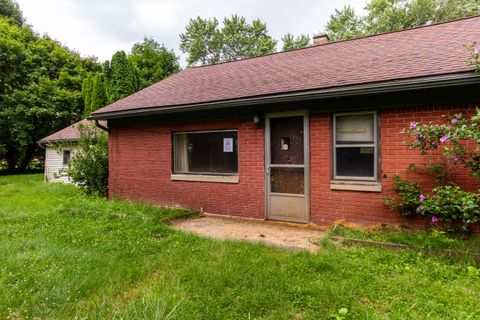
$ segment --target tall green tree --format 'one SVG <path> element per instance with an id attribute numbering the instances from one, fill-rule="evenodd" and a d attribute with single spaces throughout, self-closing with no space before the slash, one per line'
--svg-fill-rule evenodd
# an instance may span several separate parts
<path id="1" fill-rule="evenodd" d="M 108 90 L 109 103 L 116 101 L 129 95 L 135 92 L 139 89 L 140 85 L 139 84 L 137 72 L 131 61 L 127 57 L 124 51 L 117 51 L 112 57 L 110 66 L 111 70 L 111 77 Z"/>
<path id="2" fill-rule="evenodd" d="M 257 19 L 248 24 L 245 18 L 237 15 L 233 15 L 229 18 L 224 18 L 222 27 L 220 27 L 217 19 L 204 19 L 200 17 L 190 20 L 186 28 L 185 33 L 180 34 L 180 48 L 182 52 L 187 53 L 187 59 L 188 65 L 207 64 L 212 64 L 221 62 L 230 61 L 262 55 L 274 52 L 277 42 L 268 33 L 266 24 Z"/>
<path id="3" fill-rule="evenodd" d="M 301 34 L 301 35 L 295 37 L 292 33 L 286 33 L 281 39 L 283 43 L 282 51 L 286 51 L 306 47 L 310 43 L 310 39 L 308 35 Z"/>
<path id="4" fill-rule="evenodd" d="M 93 81 L 93 86 L 91 102 L 90 109 L 90 113 L 95 111 L 103 107 L 108 104 L 108 100 L 105 75 L 102 73 L 97 73 L 94 78 Z"/>
<path id="5" fill-rule="evenodd" d="M 93 76 L 91 72 L 88 72 L 84 78 L 83 80 L 82 87 L 82 91 L 81 91 L 84 104 L 84 108 L 83 115 L 84 118 L 88 117 L 92 111 L 91 109 L 93 90 Z"/>
<path id="6" fill-rule="evenodd" d="M 41 37 L 31 30 L 29 26 L 20 26 L 5 18 L 0 18 L 0 158 L 7 160 L 9 170 L 25 169 L 33 155 L 38 149 L 37 141 L 41 138 L 70 124 L 80 118 L 83 108 L 83 101 L 81 93 L 82 80 L 86 72 L 84 68 L 85 63 L 79 55 L 46 36 Z"/>
<path id="7" fill-rule="evenodd" d="M 5 17 L 7 18 L 9 22 L 17 24 L 18 26 L 22 26 L 24 24 L 25 20 L 21 11 L 18 5 L 15 1 L 9 0 L 0 0 L 0 17 Z"/>
<path id="8" fill-rule="evenodd" d="M 355 37 L 399 30 L 420 26 L 432 23 L 437 23 L 459 18 L 480 14 L 480 0 L 371 0 L 365 7 L 366 15 L 357 15 L 351 7 L 347 6 L 340 10 L 336 10 L 327 23 L 325 28 L 330 38 L 335 41 L 353 38 Z"/>
<path id="9" fill-rule="evenodd" d="M 140 84 L 140 88 L 144 88 L 165 78 L 172 74 L 177 73 L 180 69 L 178 58 L 172 50 L 168 50 L 165 46 L 160 44 L 152 38 L 145 37 L 143 42 L 134 43 L 129 58 L 133 65 L 138 71 L 139 80 Z"/>

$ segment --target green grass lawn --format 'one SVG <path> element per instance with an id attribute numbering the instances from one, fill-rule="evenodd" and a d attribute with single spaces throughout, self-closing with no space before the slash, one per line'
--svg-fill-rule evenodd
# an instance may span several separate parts
<path id="1" fill-rule="evenodd" d="M 346 319 L 480 319 L 480 268 L 474 260 L 425 255 L 411 250 L 394 251 L 376 248 L 338 248 L 324 240 L 325 248 L 315 255 L 305 252 L 292 252 L 259 244 L 210 240 L 170 229 L 162 220 L 166 218 L 185 214 L 185 212 L 139 205 L 124 201 L 111 201 L 83 196 L 74 187 L 57 184 L 44 184 L 40 175 L 0 176 L 0 319 L 46 318 L 119 319 L 327 319 L 339 314 L 338 309 L 347 308 Z"/>

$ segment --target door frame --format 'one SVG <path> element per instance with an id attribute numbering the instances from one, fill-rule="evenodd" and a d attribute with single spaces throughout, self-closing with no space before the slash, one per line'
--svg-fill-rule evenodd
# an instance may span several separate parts
<path id="1" fill-rule="evenodd" d="M 309 223 L 311 219 L 310 206 L 310 141 L 309 118 L 309 110 L 295 110 L 297 111 L 275 112 L 265 114 L 265 144 L 264 174 L 265 186 L 265 206 L 264 219 L 267 220 L 269 219 L 271 185 L 270 180 L 271 149 L 271 137 L 270 118 L 277 118 L 299 116 L 303 116 L 304 153 L 304 193 L 306 213 L 306 220 L 297 222 L 304 223 Z"/>

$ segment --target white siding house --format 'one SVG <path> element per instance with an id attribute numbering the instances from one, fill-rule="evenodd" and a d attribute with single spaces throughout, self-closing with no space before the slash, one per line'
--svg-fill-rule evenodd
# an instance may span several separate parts
<path id="1" fill-rule="evenodd" d="M 47 145 L 45 149 L 46 150 L 45 161 L 45 171 L 44 173 L 45 181 L 50 182 L 57 182 L 70 183 L 71 181 L 70 177 L 67 175 L 66 170 L 68 167 L 68 162 L 70 158 L 74 156 L 75 152 L 75 147 L 63 148 L 55 148 L 51 146 Z"/>
<path id="2" fill-rule="evenodd" d="M 80 126 L 94 125 L 92 121 L 84 119 L 50 135 L 40 140 L 39 145 L 45 148 L 45 162 L 44 177 L 46 182 L 57 182 L 70 183 L 71 180 L 66 173 L 66 168 L 67 170 L 69 160 L 74 157 L 76 150 L 76 143 L 80 138 Z M 62 147 L 61 146 L 65 141 L 68 146 Z M 102 126 L 106 127 L 106 123 L 102 122 Z"/>

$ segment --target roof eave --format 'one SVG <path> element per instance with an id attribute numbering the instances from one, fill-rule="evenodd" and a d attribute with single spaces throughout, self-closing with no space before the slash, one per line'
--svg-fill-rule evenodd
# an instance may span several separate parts
<path id="1" fill-rule="evenodd" d="M 459 73 L 418 78 L 403 79 L 372 83 L 305 91 L 235 99 L 194 104 L 180 105 L 161 107 L 152 107 L 92 114 L 88 119 L 91 120 L 103 120 L 164 114 L 202 110 L 210 110 L 244 106 L 249 105 L 270 104 L 275 103 L 326 99 L 331 98 L 352 96 L 385 93 L 398 92 L 412 90 L 429 89 L 473 84 L 480 83 L 480 76 L 471 71 Z"/>

